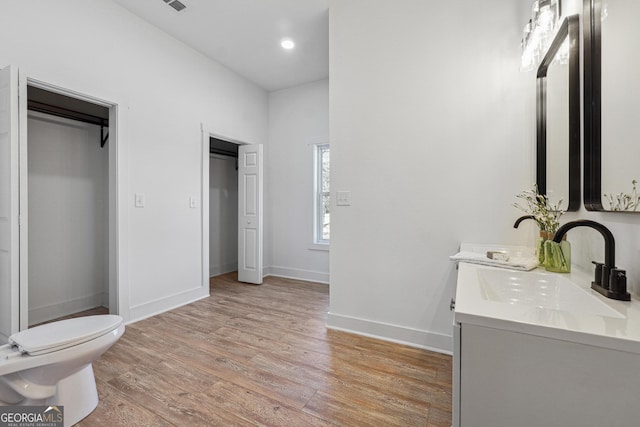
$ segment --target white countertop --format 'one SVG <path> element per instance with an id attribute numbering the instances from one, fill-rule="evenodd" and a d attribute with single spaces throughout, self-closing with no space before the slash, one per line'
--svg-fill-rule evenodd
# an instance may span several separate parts
<path id="1" fill-rule="evenodd" d="M 455 309 L 455 322 L 463 324 L 471 324 L 573 342 L 640 354 L 640 301 L 633 299 L 629 302 L 619 301 L 606 298 L 590 288 L 593 276 L 579 271 L 573 271 L 569 274 L 549 273 L 540 267 L 529 272 L 459 262 Z M 547 299 L 543 298 L 541 303 L 535 298 L 515 298 L 516 302 L 511 302 L 508 297 L 522 290 L 506 285 L 503 292 L 495 286 L 502 286 L 499 281 L 507 282 L 510 272 L 513 276 L 522 275 L 538 278 L 548 278 L 552 281 L 559 280 L 554 292 L 560 291 L 564 296 L 557 298 L 552 305 L 544 303 Z M 463 244 L 460 250 L 471 250 L 480 252 L 488 250 L 505 250 L 515 252 L 532 251 L 527 248 L 490 245 Z"/>

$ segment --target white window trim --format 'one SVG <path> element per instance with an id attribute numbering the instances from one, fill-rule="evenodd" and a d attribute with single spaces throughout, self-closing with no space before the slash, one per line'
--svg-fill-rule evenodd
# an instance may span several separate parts
<path id="1" fill-rule="evenodd" d="M 313 220 L 312 243 L 309 249 L 312 250 L 329 251 L 330 240 L 321 239 L 322 231 L 322 216 L 320 211 L 322 204 L 321 180 L 322 167 L 321 162 L 321 151 L 330 147 L 328 143 L 314 144 L 314 171 L 313 194 L 314 199 L 313 208 Z"/>

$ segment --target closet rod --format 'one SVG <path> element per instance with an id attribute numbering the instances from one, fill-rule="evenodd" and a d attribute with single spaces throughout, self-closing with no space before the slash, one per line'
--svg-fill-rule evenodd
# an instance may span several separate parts
<path id="1" fill-rule="evenodd" d="M 55 116 L 100 126 L 101 128 L 101 147 L 103 147 L 108 139 L 108 134 L 104 136 L 104 127 L 109 127 L 109 120 L 107 119 L 76 111 L 70 110 L 65 108 L 31 100 L 28 100 L 27 109 L 33 111 L 54 115 Z"/>
<path id="2" fill-rule="evenodd" d="M 224 156 L 232 157 L 237 158 L 238 156 L 237 152 L 224 150 L 223 149 L 215 148 L 211 147 L 213 148 L 210 148 L 210 154 L 216 154 Z"/>

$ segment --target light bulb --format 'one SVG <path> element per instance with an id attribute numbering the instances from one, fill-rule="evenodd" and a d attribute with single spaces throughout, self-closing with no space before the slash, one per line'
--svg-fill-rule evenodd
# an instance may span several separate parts
<path id="1" fill-rule="evenodd" d="M 290 50 L 294 48 L 295 47 L 295 43 L 291 39 L 287 38 L 281 40 L 281 47 L 286 50 Z"/>
<path id="2" fill-rule="evenodd" d="M 541 7 L 538 17 L 538 21 L 537 23 L 539 27 L 543 29 L 543 31 L 547 31 L 551 29 L 553 18 L 553 13 L 549 5 Z"/>

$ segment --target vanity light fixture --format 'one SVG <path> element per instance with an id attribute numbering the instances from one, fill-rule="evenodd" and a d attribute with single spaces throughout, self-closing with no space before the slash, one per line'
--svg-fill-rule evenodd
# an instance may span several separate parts
<path id="1" fill-rule="evenodd" d="M 285 38 L 281 40 L 281 47 L 286 50 L 292 50 L 295 46 L 295 44 L 293 40 L 289 38 Z"/>
<path id="2" fill-rule="evenodd" d="M 522 43 L 521 71 L 530 71 L 535 69 L 546 52 L 553 38 L 554 33 L 557 29 L 560 15 L 560 0 L 535 0 L 532 6 L 532 17 L 524 27 Z"/>

